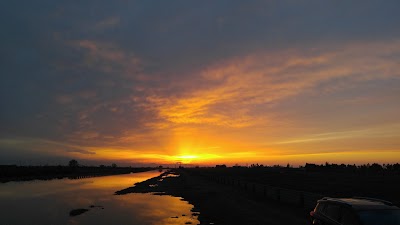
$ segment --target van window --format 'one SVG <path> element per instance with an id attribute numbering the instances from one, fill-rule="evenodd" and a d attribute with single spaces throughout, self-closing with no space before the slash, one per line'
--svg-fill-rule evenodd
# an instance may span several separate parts
<path id="1" fill-rule="evenodd" d="M 314 211 L 320 212 L 324 212 L 324 209 L 326 204 L 322 203 L 318 203 L 316 207 L 316 210 Z"/>
<path id="2" fill-rule="evenodd" d="M 362 224 L 367 225 L 374 225 L 378 224 L 391 225 L 400 225 L 400 210 L 395 209 L 397 210 L 376 210 L 362 211 L 359 213 Z"/>
<path id="3" fill-rule="evenodd" d="M 357 218 L 354 212 L 350 209 L 346 208 L 342 208 L 342 212 L 341 223 L 344 225 L 357 225 L 358 223 Z"/>
<path id="4" fill-rule="evenodd" d="M 325 215 L 333 220 L 338 221 L 339 221 L 340 215 L 340 206 L 335 204 L 328 204 L 325 211 Z"/>

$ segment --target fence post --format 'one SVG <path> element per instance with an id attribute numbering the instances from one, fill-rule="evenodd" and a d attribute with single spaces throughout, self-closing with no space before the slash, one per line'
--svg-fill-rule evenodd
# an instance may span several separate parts
<path id="1" fill-rule="evenodd" d="M 305 204 L 304 197 L 304 192 L 300 192 L 300 206 L 304 207 L 305 206 L 304 202 Z"/>
<path id="2" fill-rule="evenodd" d="M 280 193 L 281 191 L 278 187 L 276 191 L 277 196 L 277 200 L 280 201 L 281 197 L 280 195 L 282 194 Z"/>

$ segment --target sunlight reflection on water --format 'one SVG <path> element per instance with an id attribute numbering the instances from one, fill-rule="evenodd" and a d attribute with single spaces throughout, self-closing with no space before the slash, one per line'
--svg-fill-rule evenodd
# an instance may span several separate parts
<path id="1" fill-rule="evenodd" d="M 17 182 L 11 182 L 0 184 L 0 205 L 1 213 L 0 224 L 8 224 L 12 225 L 27 224 L 94 224 L 98 225 L 107 224 L 167 224 L 174 225 L 189 222 L 193 224 L 199 224 L 197 216 L 193 216 L 190 210 L 194 207 L 180 198 L 169 196 L 162 196 L 147 194 L 138 194 L 114 195 L 114 192 L 131 186 L 136 183 L 161 174 L 157 171 L 150 171 L 148 172 L 73 180 L 66 179 L 45 181 Z M 90 210 L 86 213 L 73 217 L 68 216 L 70 211 L 79 208 L 85 208 Z M 90 208 L 91 205 L 103 207 L 96 207 Z"/>

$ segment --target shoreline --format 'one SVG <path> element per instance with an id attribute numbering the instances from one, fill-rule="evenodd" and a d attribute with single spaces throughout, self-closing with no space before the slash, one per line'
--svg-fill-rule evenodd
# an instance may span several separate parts
<path id="1" fill-rule="evenodd" d="M 182 198 L 194 206 L 193 212 L 199 212 L 198 219 L 201 224 L 213 224 L 217 225 L 228 224 L 233 225 L 254 224 L 268 224 L 272 225 L 285 224 L 307 224 L 307 217 L 303 210 L 297 207 L 288 206 L 274 201 L 267 201 L 255 198 L 246 193 L 228 186 L 224 186 L 210 181 L 198 176 L 189 173 L 183 169 L 178 169 L 165 172 L 159 176 L 135 184 L 134 186 L 115 192 L 116 195 L 122 195 L 132 193 L 151 193 L 157 195 L 169 195 Z"/>

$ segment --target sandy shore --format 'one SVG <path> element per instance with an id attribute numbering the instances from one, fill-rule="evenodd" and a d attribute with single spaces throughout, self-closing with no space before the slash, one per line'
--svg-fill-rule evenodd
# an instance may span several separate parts
<path id="1" fill-rule="evenodd" d="M 184 170 L 174 170 L 164 173 L 157 177 L 138 183 L 134 186 L 115 192 L 118 195 L 133 193 L 151 193 L 163 195 L 170 195 L 184 198 L 187 201 L 195 206 L 193 212 L 200 212 L 198 219 L 203 224 L 213 224 L 220 225 L 225 224 L 234 225 L 238 224 L 243 225 L 261 224 L 278 225 L 284 224 L 288 225 L 295 224 L 299 225 L 308 224 L 306 214 L 302 209 L 285 205 L 272 201 L 267 201 L 263 199 L 258 199 L 244 192 L 229 186 L 224 186 L 194 175 L 190 175 Z"/>

